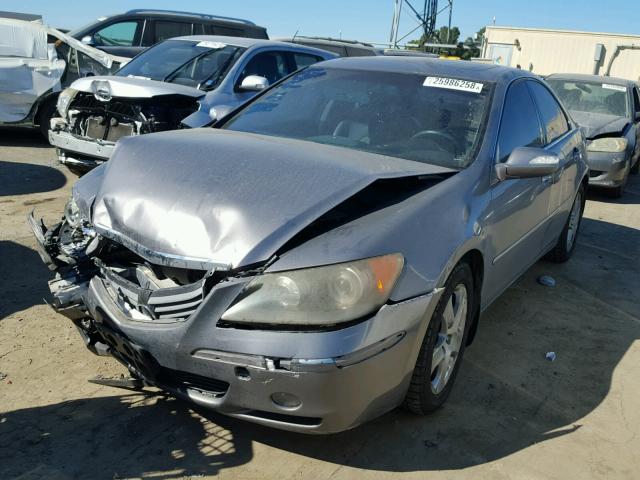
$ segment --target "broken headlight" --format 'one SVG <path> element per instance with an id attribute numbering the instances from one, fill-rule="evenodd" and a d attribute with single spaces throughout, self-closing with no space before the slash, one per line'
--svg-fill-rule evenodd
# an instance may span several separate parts
<path id="1" fill-rule="evenodd" d="M 64 216 L 67 222 L 70 226 L 75 228 L 79 226 L 81 221 L 81 216 L 80 211 L 74 199 L 72 197 L 67 203 L 64 210 Z"/>
<path id="2" fill-rule="evenodd" d="M 58 111 L 62 118 L 67 119 L 68 110 L 71 103 L 74 98 L 78 92 L 77 90 L 71 88 L 67 88 L 59 94 L 56 107 Z"/>
<path id="3" fill-rule="evenodd" d="M 241 295 L 239 300 L 223 314 L 222 320 L 240 323 L 256 323 L 261 324 L 326 326 L 360 319 L 380 308 L 388 299 L 404 264 L 403 256 L 398 253 L 346 263 L 284 272 L 264 274 L 251 281 Z"/>

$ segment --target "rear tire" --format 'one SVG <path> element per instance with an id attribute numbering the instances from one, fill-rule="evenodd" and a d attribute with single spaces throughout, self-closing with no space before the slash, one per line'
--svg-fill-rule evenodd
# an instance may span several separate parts
<path id="1" fill-rule="evenodd" d="M 582 184 L 577 193 L 566 223 L 555 247 L 549 253 L 547 257 L 552 261 L 558 263 L 563 263 L 569 260 L 572 255 L 576 245 L 580 226 L 586 201 L 584 186 Z"/>
<path id="2" fill-rule="evenodd" d="M 472 270 L 468 264 L 462 262 L 454 268 L 445 285 L 444 290 L 427 328 L 416 363 L 410 385 L 402 406 L 414 414 L 425 415 L 438 409 L 446 400 L 450 393 L 460 366 L 475 311 L 474 283 Z"/>

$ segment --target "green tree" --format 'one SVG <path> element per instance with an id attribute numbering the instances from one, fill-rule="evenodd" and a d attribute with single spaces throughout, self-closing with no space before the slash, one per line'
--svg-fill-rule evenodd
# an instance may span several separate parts
<path id="1" fill-rule="evenodd" d="M 459 41 L 461 31 L 455 26 L 450 29 L 446 26 L 442 26 L 430 36 L 422 35 L 420 39 L 415 39 L 408 42 L 407 48 L 423 51 L 431 51 L 438 53 L 455 56 L 468 60 L 472 58 L 476 58 L 480 56 L 480 47 L 485 32 L 485 28 L 480 29 L 476 34 L 474 38 L 468 37 L 462 42 Z M 457 47 L 448 49 L 424 48 L 427 43 L 435 43 L 455 45 Z"/>

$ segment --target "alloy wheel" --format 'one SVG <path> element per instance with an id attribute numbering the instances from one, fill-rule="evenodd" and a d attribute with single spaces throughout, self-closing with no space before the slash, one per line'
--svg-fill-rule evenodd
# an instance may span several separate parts
<path id="1" fill-rule="evenodd" d="M 443 312 L 440 328 L 435 342 L 431 364 L 431 391 L 437 395 L 443 391 L 449 380 L 456 364 L 461 349 L 466 325 L 468 304 L 468 293 L 465 285 L 461 283 L 456 286 L 447 302 Z"/>

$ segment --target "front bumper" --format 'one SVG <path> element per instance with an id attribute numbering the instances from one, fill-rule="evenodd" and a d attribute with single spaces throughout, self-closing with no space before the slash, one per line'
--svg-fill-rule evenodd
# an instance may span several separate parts
<path id="1" fill-rule="evenodd" d="M 594 186 L 614 188 L 622 184 L 628 172 L 629 166 L 629 161 L 627 152 L 614 153 L 596 152 L 588 152 L 588 163 L 590 171 L 589 184 Z"/>
<path id="2" fill-rule="evenodd" d="M 73 277 L 78 272 L 63 273 L 59 270 L 58 278 L 49 284 L 54 297 L 53 307 L 75 321 L 89 349 L 95 353 L 108 353 L 120 361 L 136 376 L 174 395 L 227 415 L 282 429 L 310 433 L 330 433 L 349 429 L 399 406 L 405 396 L 426 328 L 441 293 L 437 291 L 399 303 L 385 305 L 368 320 L 337 330 L 304 332 L 295 331 L 253 330 L 220 325 L 218 320 L 249 279 L 229 279 L 215 285 L 195 312 L 183 321 L 136 321 L 120 307 L 104 278 L 98 275 L 90 279 Z M 40 225 L 32 221 L 37 240 L 43 237 Z"/>
<path id="3" fill-rule="evenodd" d="M 60 130 L 49 130 L 49 140 L 52 145 L 57 147 L 57 152 L 60 163 L 65 165 L 74 172 L 85 173 L 103 163 L 110 158 L 115 148 L 115 143 L 96 140 L 77 136 L 68 132 Z"/>

